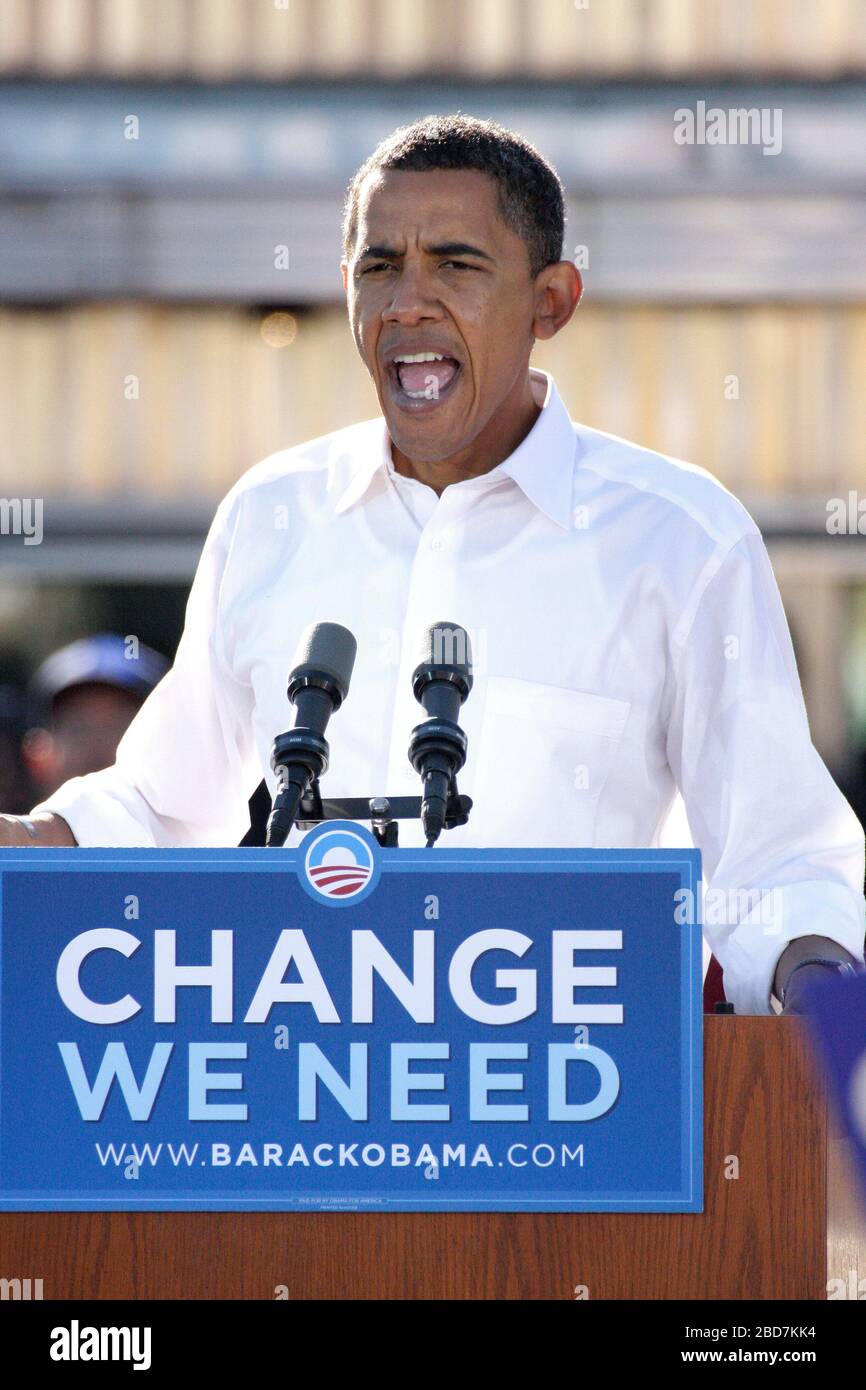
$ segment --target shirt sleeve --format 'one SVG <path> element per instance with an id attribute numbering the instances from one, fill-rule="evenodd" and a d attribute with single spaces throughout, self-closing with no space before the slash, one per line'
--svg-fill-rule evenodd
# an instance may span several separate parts
<path id="1" fill-rule="evenodd" d="M 220 616 L 220 591 L 231 545 L 230 494 L 218 511 L 205 543 L 188 600 L 184 630 L 172 668 L 145 701 L 118 745 L 115 765 L 103 771 L 71 779 L 34 809 L 62 815 L 81 846 L 203 847 L 236 845 L 249 826 L 248 800 L 262 776 L 252 737 L 252 690 L 235 679 L 226 660 Z"/>
<path id="2" fill-rule="evenodd" d="M 811 933 L 829 937 L 862 961 L 864 938 L 864 836 L 859 822 L 812 744 L 791 638 L 769 557 L 759 532 L 748 533 L 712 561 L 691 614 L 685 614 L 674 637 L 673 696 L 668 725 L 668 761 L 682 793 L 695 844 L 701 849 L 706 889 L 703 915 L 704 935 L 724 970 L 726 995 L 740 1014 L 771 1013 L 770 994 L 778 958 L 789 941 Z"/>

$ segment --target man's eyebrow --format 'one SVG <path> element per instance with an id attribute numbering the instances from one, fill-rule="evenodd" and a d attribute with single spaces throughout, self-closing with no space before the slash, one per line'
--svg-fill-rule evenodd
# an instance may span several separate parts
<path id="1" fill-rule="evenodd" d="M 392 259 L 402 255 L 393 248 L 385 245 L 365 245 L 359 252 L 357 258 L 358 261 L 370 258 L 387 258 Z"/>
<path id="2" fill-rule="evenodd" d="M 425 247 L 427 254 L 435 256 L 471 256 L 490 261 L 494 260 L 491 256 L 482 250 L 467 243 L 456 241 L 451 241 Z M 366 245 L 360 251 L 356 260 L 360 261 L 370 258 L 393 259 L 399 259 L 403 257 L 404 253 L 386 245 Z"/>
<path id="3" fill-rule="evenodd" d="M 468 255 L 490 261 L 494 260 L 491 256 L 482 250 L 467 243 L 453 241 L 438 244 L 427 248 L 428 254 L 436 256 L 453 256 Z"/>

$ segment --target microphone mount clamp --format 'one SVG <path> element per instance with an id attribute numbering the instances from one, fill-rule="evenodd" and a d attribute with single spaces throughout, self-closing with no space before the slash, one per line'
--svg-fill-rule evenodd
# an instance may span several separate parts
<path id="1" fill-rule="evenodd" d="M 318 779 L 314 779 L 307 794 L 301 801 L 296 824 L 303 832 L 325 821 L 339 819 L 370 821 L 372 830 L 379 844 L 385 847 L 396 847 L 398 843 L 398 821 L 410 819 L 420 819 L 421 801 L 420 796 L 321 798 Z M 446 812 L 445 829 L 452 829 L 467 823 L 472 804 L 471 798 L 458 792 L 456 780 L 452 778 Z"/>

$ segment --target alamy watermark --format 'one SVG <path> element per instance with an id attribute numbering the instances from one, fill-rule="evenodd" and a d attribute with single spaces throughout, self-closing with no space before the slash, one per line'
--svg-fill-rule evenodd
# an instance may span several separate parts
<path id="1" fill-rule="evenodd" d="M 702 918 L 698 918 L 699 899 L 690 888 L 678 889 L 674 894 L 674 919 L 677 925 L 692 924 L 700 920 L 704 926 L 733 926 L 744 924 L 763 926 L 765 934 L 778 934 L 781 929 L 784 901 L 783 895 L 777 887 L 766 889 L 730 889 L 709 887 L 704 894 L 702 904 Z"/>
<path id="2" fill-rule="evenodd" d="M 28 1277 L 23 1279 L 17 1278 L 0 1278 L 0 1301 L 40 1301 L 44 1299 L 43 1286 L 44 1282 L 42 1278 L 32 1279 Z"/>
<path id="3" fill-rule="evenodd" d="M 827 533 L 833 535 L 845 534 L 856 535 L 866 535 L 866 497 L 861 497 L 856 490 L 849 490 L 846 498 L 832 498 L 827 501 L 826 506 L 827 515 L 825 524 Z"/>
<path id="4" fill-rule="evenodd" d="M 5 536 L 14 535 L 23 537 L 25 545 L 40 545 L 43 538 L 43 498 L 0 498 L 0 535 Z"/>
<path id="5" fill-rule="evenodd" d="M 760 145 L 764 156 L 780 154 L 782 147 L 782 108 L 708 108 L 705 100 L 699 100 L 694 108 L 678 108 L 674 113 L 674 142 L 681 145 Z"/>

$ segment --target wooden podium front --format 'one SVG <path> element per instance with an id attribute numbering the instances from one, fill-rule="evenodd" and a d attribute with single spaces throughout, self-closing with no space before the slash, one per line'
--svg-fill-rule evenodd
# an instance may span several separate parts
<path id="1" fill-rule="evenodd" d="M 705 1210 L 703 1214 L 227 1213 L 0 1213 L 0 1277 L 42 1279 L 44 1299 L 273 1299 L 284 1289 L 289 1299 L 350 1299 L 827 1299 L 827 1279 L 866 1271 L 866 1237 L 838 1140 L 831 1137 L 826 1108 L 799 1019 L 720 1016 L 705 1017 Z"/>

